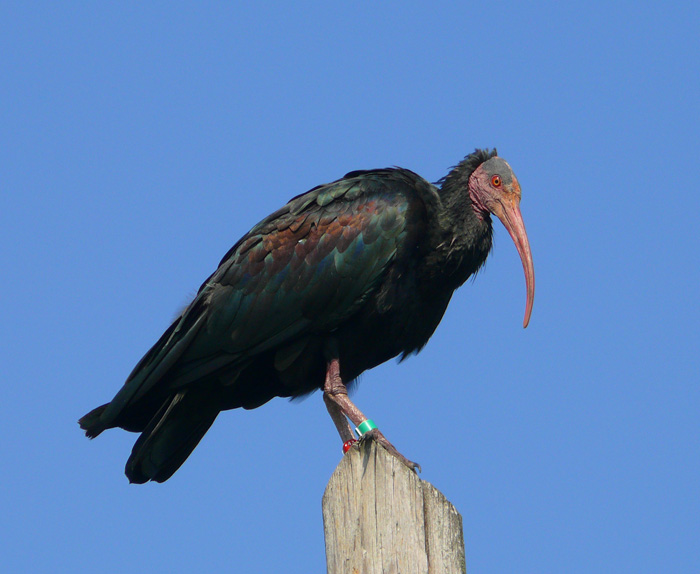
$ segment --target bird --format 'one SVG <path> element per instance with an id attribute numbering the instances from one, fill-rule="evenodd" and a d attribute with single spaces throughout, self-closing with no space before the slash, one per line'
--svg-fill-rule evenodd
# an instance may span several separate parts
<path id="1" fill-rule="evenodd" d="M 296 197 L 253 227 L 229 250 L 189 304 L 137 364 L 113 399 L 83 416 L 78 423 L 90 439 L 113 427 L 139 433 L 124 471 L 130 483 L 162 482 L 170 478 L 183 464 L 222 411 L 239 408 L 254 409 L 277 397 L 298 398 L 319 390 L 346 450 L 356 440 L 352 424 L 363 440 L 376 440 L 414 471 L 421 467 L 402 455 L 348 397 L 348 388 L 363 372 L 398 356 L 399 361 L 419 352 L 436 330 L 456 289 L 482 267 L 492 247 L 492 214 L 504 224 L 520 255 L 526 279 L 526 303 L 523 327 L 528 326 L 534 301 L 535 277 L 531 251 L 520 208 L 521 187 L 509 164 L 491 148 L 471 152 L 434 185 L 410 170 L 398 167 L 353 171 L 333 182 L 320 185 Z"/>

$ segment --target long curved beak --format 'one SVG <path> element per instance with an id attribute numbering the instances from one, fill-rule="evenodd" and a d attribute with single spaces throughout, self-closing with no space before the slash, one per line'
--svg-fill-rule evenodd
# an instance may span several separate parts
<path id="1" fill-rule="evenodd" d="M 493 214 L 497 216 L 506 228 L 514 242 L 522 261 L 525 275 L 527 294 L 525 315 L 523 325 L 524 329 L 528 326 L 534 302 L 535 283 L 534 268 L 529 242 L 519 205 L 520 203 L 520 197 L 515 194 L 511 194 L 494 203 Z"/>

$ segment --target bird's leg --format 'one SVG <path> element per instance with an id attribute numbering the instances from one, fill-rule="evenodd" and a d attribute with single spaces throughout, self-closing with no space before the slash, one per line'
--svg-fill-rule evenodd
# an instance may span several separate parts
<path id="1" fill-rule="evenodd" d="M 340 376 L 339 362 L 338 358 L 331 358 L 327 364 L 326 377 L 324 385 L 324 400 L 341 437 L 344 442 L 348 440 L 345 433 L 349 432 L 352 439 L 352 430 L 347 423 L 347 419 L 342 423 L 340 419 L 346 417 L 357 427 L 367 418 L 354 404 L 348 397 L 347 389 Z M 420 469 L 420 465 L 409 460 L 399 453 L 397 449 L 390 443 L 379 429 L 375 428 L 364 434 L 360 440 L 373 439 L 384 447 L 412 470 Z"/>
<path id="2" fill-rule="evenodd" d="M 337 429 L 340 436 L 344 443 L 355 440 L 355 436 L 351 427 L 340 406 L 337 404 L 324 392 L 323 397 L 325 403 L 328 411 Z"/>

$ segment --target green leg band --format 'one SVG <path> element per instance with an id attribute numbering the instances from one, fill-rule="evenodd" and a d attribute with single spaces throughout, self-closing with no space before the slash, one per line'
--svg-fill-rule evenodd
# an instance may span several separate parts
<path id="1" fill-rule="evenodd" d="M 368 432 L 374 429 L 378 428 L 372 419 L 367 419 L 359 424 L 357 428 L 355 429 L 359 436 L 362 436 Z"/>

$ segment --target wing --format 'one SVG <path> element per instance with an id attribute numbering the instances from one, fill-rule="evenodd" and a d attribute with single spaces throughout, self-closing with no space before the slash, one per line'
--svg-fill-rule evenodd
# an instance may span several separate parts
<path id="1" fill-rule="evenodd" d="M 285 206 L 258 224 L 228 252 L 213 275 L 203 284 L 193 302 L 139 363 L 101 418 L 103 422 L 114 419 L 124 407 L 142 397 L 157 385 L 166 384 L 169 389 L 180 388 L 238 362 L 243 364 L 253 356 L 307 334 L 330 331 L 356 312 L 377 287 L 398 255 L 416 244 L 425 210 L 412 178 L 419 177 L 406 170 L 391 169 L 365 172 L 353 172 L 341 180 L 321 186 L 294 198 Z"/>

